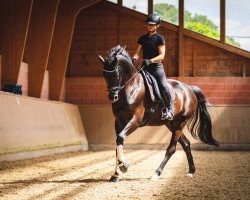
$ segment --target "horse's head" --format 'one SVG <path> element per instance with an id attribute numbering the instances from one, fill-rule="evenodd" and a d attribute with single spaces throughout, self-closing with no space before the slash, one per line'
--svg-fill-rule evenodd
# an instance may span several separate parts
<path id="1" fill-rule="evenodd" d="M 105 79 L 107 86 L 107 90 L 109 93 L 108 97 L 110 98 L 108 99 L 114 103 L 118 101 L 119 97 L 119 92 L 122 88 L 121 89 L 122 77 L 123 71 L 122 70 L 125 65 L 132 65 L 132 62 L 130 57 L 126 51 L 125 49 L 126 48 L 119 45 L 110 50 L 108 53 L 107 58 L 104 60 L 100 55 L 98 56 L 100 61 L 103 65 L 103 75 Z"/>

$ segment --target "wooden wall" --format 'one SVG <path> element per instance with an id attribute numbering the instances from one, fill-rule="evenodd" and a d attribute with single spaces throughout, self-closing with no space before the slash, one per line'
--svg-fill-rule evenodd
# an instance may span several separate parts
<path id="1" fill-rule="evenodd" d="M 97 56 L 99 54 L 106 56 L 106 52 L 118 44 L 127 45 L 127 49 L 132 56 L 136 48 L 136 43 L 139 36 L 147 32 L 147 28 L 144 22 L 146 16 L 126 8 L 116 6 L 107 2 L 101 2 L 82 11 L 77 18 L 72 42 L 67 71 L 67 76 L 72 77 L 78 77 L 101 76 L 102 74 Z M 211 39 L 204 36 L 197 36 L 197 33 L 190 34 L 190 31 L 184 31 L 184 59 L 183 63 L 185 76 L 233 76 L 242 77 L 245 70 L 246 76 L 250 76 L 249 67 L 250 53 L 244 52 L 244 56 L 238 55 L 241 53 L 237 48 L 233 49 L 226 44 L 222 45 L 217 41 Z M 167 43 L 166 47 L 167 53 L 163 62 L 168 76 L 179 76 L 178 49 L 178 27 L 167 23 L 163 23 L 158 32 L 164 36 Z M 213 44 L 210 44 L 212 40 Z"/>
<path id="2" fill-rule="evenodd" d="M 4 83 L 11 84 L 15 84 L 20 83 L 20 76 L 22 80 L 21 83 L 25 83 L 25 87 L 28 87 L 25 93 L 30 96 L 41 98 L 41 97 L 59 101 L 62 99 L 64 81 L 68 58 L 76 16 L 83 9 L 101 0 L 87 0 L 83 1 L 79 0 L 9 0 L 4 0 L 0 2 L 0 43 L 1 67 L 1 87 Z M 22 61 L 28 64 L 24 74 L 20 69 Z M 25 72 L 27 80 L 23 80 Z M 49 87 L 42 85 L 49 83 Z M 47 76 L 47 70 L 50 76 Z M 48 77 L 49 81 L 45 81 Z"/>
<path id="3" fill-rule="evenodd" d="M 212 45 L 207 44 L 201 41 L 194 39 L 190 37 L 186 36 L 185 39 L 185 50 L 184 54 L 185 72 L 185 76 L 220 76 L 243 77 L 243 68 L 250 68 L 249 59 L 243 57 L 234 53 L 228 52 Z M 248 72 L 246 76 L 250 76 Z"/>
<path id="4" fill-rule="evenodd" d="M 33 1 L 31 0 L 22 0 L 24 1 L 13 0 L 5 1 L 2 1 L 2 14 L 1 18 L 2 28 L 1 30 L 2 34 L 2 41 L 1 39 L 2 47 L 2 82 L 5 83 L 16 84 L 17 82 L 20 67 L 23 57 L 25 44 L 27 37 L 27 33 L 30 17 L 31 10 Z"/>
<path id="5" fill-rule="evenodd" d="M 144 22 L 145 15 L 131 11 L 140 18 L 135 18 L 129 15 L 125 12 L 119 12 L 114 6 L 110 7 L 106 2 L 101 2 L 82 11 L 77 18 L 72 42 L 68 64 L 67 76 L 82 76 L 86 77 L 93 76 L 102 76 L 102 72 L 99 67 L 101 67 L 96 55 L 100 54 L 106 57 L 106 52 L 116 45 L 126 45 L 130 55 L 133 55 L 137 46 L 137 41 L 140 35 L 146 34 L 147 27 Z M 177 57 L 178 49 L 177 33 L 168 29 L 160 28 L 159 32 L 165 36 L 167 35 L 166 39 L 167 43 L 167 55 L 165 60 L 163 61 L 164 65 L 171 75 L 177 75 L 178 65 Z M 90 19 L 92 20 L 85 20 Z"/>
<path id="6" fill-rule="evenodd" d="M 20 75 L 25 85 L 27 95 L 39 98 L 48 98 L 51 100 L 62 101 L 66 92 L 68 91 L 64 90 L 65 74 L 69 77 L 102 77 L 101 66 L 97 58 L 98 53 L 105 57 L 107 51 L 118 44 L 127 45 L 127 49 L 132 56 L 137 46 L 136 42 L 139 36 L 147 32 L 146 26 L 144 22 L 146 15 L 118 5 L 106 1 L 96 0 L 22 0 L 2 0 L 0 4 L 0 40 L 1 70 L 1 86 L 5 83 L 15 84 L 19 82 Z M 243 75 L 250 76 L 250 53 L 205 37 L 188 30 L 183 30 L 184 40 L 183 48 L 184 54 L 183 67 L 184 76 L 188 77 L 221 76 L 242 77 Z M 167 51 L 165 60 L 163 62 L 168 77 L 179 77 L 180 73 L 179 60 L 179 38 L 178 26 L 163 22 L 158 32 L 165 37 Z M 27 69 L 19 71 L 22 62 L 27 63 Z M 29 80 L 23 80 L 24 77 Z"/>
<path id="7" fill-rule="evenodd" d="M 26 45 L 24 53 L 24 61 L 29 64 L 29 74 L 28 78 L 29 86 L 29 96 L 41 98 L 41 92 L 46 69 L 47 68 L 48 58 L 50 50 L 52 35 L 54 28 L 55 19 L 57 11 L 59 0 L 33 0 L 33 3 L 28 32 Z"/>
<path id="8" fill-rule="evenodd" d="M 2 22 L 3 17 L 2 13 L 3 7 L 3 1 L 0 1 L 0 55 L 2 55 L 2 23 L 3 21 Z M 1 67 L 1 63 L 0 61 L 0 65 Z"/>

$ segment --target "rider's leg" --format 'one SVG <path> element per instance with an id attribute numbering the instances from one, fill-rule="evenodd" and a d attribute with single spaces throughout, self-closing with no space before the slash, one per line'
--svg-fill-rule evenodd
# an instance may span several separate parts
<path id="1" fill-rule="evenodd" d="M 158 66 L 155 69 L 154 73 L 151 74 L 156 78 L 156 79 L 158 83 L 161 94 L 163 99 L 164 107 L 162 110 L 162 120 L 168 119 L 169 120 L 173 120 L 172 106 L 171 95 L 169 89 L 167 85 L 167 80 L 166 75 L 163 68 L 164 67 Z"/>

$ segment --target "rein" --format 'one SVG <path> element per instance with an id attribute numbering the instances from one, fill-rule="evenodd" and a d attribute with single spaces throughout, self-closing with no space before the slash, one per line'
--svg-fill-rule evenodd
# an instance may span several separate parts
<path id="1" fill-rule="evenodd" d="M 134 75 L 121 87 L 120 88 L 118 92 L 124 88 L 137 74 L 146 66 L 142 66 L 135 74 L 136 75 Z"/>

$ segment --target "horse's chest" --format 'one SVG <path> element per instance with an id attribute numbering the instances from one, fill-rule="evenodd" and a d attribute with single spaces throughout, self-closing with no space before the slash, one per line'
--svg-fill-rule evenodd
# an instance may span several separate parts
<path id="1" fill-rule="evenodd" d="M 122 120 L 126 120 L 127 119 L 131 116 L 133 115 L 133 113 L 132 109 L 126 106 L 113 106 L 113 113 L 116 119 Z"/>

